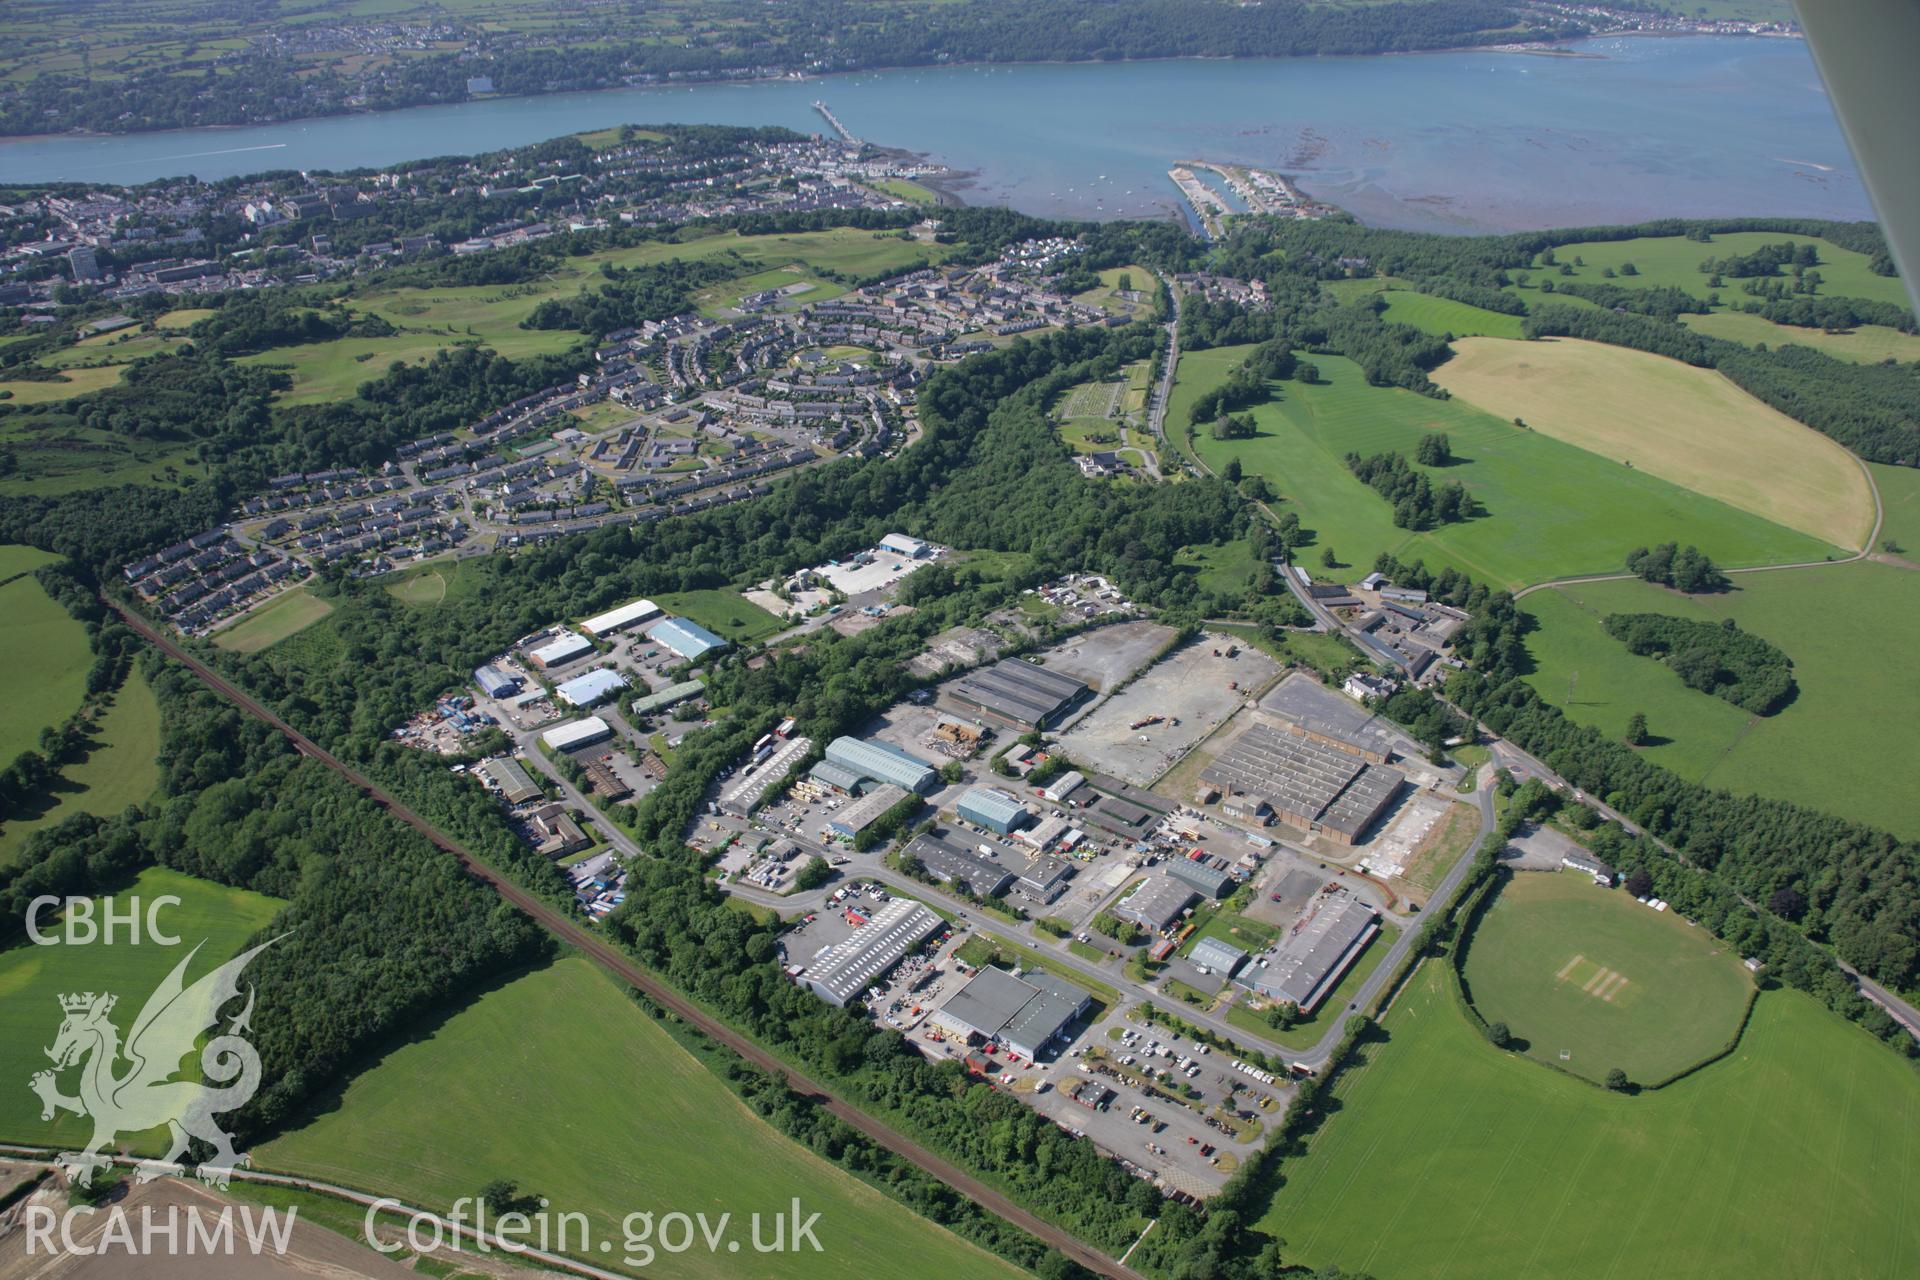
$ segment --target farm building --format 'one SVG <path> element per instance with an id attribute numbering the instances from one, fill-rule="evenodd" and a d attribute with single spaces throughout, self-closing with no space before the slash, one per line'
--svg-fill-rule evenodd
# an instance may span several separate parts
<path id="1" fill-rule="evenodd" d="M 626 677 L 613 668 L 600 668 L 575 677 L 556 686 L 555 693 L 560 700 L 576 707 L 584 708 L 596 705 L 626 685 Z"/>
<path id="2" fill-rule="evenodd" d="M 635 699 L 630 706 L 634 715 L 643 717 L 668 708 L 703 692 L 704 687 L 699 680 L 689 680 L 669 685 L 659 690 Z"/>
<path id="3" fill-rule="evenodd" d="M 1087 685 L 1071 677 L 1018 658 L 1008 658 L 958 678 L 946 692 L 955 703 L 986 718 L 1008 726 L 1030 729 L 1047 727 L 1092 692 Z"/>
<path id="4" fill-rule="evenodd" d="M 1164 931 L 1181 918 L 1181 914 L 1196 897 L 1195 891 L 1187 884 L 1163 874 L 1151 876 L 1141 882 L 1128 897 L 1113 908 L 1113 915 L 1138 923 L 1156 933 Z"/>
<path id="5" fill-rule="evenodd" d="M 834 740 L 826 749 L 825 757 L 828 761 L 871 780 L 891 783 L 916 793 L 923 793 L 937 781 L 938 774 L 931 765 L 885 742 L 843 736 Z"/>
<path id="6" fill-rule="evenodd" d="M 965 883 L 975 895 L 985 898 L 996 896 L 1015 880 L 1014 873 L 996 859 L 930 831 L 909 842 L 905 852 L 920 862 L 929 874 L 944 883 Z"/>
<path id="7" fill-rule="evenodd" d="M 863 796 L 844 805 L 829 818 L 827 825 L 830 832 L 841 838 L 852 840 L 889 810 L 911 793 L 894 784 L 883 784 Z"/>
<path id="8" fill-rule="evenodd" d="M 996 788 L 974 787 L 964 793 L 956 805 L 956 812 L 961 819 L 1004 836 L 1023 825 L 1031 815 L 1022 803 L 1012 795 Z"/>
<path id="9" fill-rule="evenodd" d="M 518 761 L 503 757 L 483 761 L 475 771 L 491 783 L 501 796 L 510 804 L 517 805 L 539 797 L 542 793 Z"/>
<path id="10" fill-rule="evenodd" d="M 1188 954 L 1188 960 L 1195 965 L 1225 977 L 1231 977 L 1247 959 L 1245 952 L 1216 938 L 1202 938 Z"/>
<path id="11" fill-rule="evenodd" d="M 1561 866 L 1587 873 L 1598 883 L 1611 887 L 1616 877 L 1616 872 L 1612 866 L 1584 849 L 1575 846 L 1570 848 L 1562 855 Z"/>
<path id="12" fill-rule="evenodd" d="M 647 632 L 649 638 L 686 660 L 696 661 L 712 652 L 723 650 L 729 646 L 727 641 L 691 620 L 683 618 L 670 618 L 653 625 Z"/>
<path id="13" fill-rule="evenodd" d="M 637 599 L 624 605 L 587 619 L 580 624 L 582 630 L 596 638 L 602 638 L 658 617 L 662 612 L 653 602 L 643 599 Z"/>
<path id="14" fill-rule="evenodd" d="M 924 905 L 905 899 L 896 899 L 882 906 L 868 922 L 843 941 L 823 949 L 805 966 L 800 979 L 822 999 L 836 1006 L 843 1006 L 892 969 L 901 960 L 944 926 L 940 917 Z"/>
<path id="15" fill-rule="evenodd" d="M 521 679 L 508 673 L 497 666 L 489 664 L 477 668 L 474 673 L 474 682 L 486 696 L 494 698 L 504 698 L 518 692 L 523 684 Z"/>
<path id="16" fill-rule="evenodd" d="M 550 669 L 565 664 L 593 651 L 593 643 L 584 637 L 570 632 L 562 632 L 557 638 L 530 651 L 528 656 L 531 661 L 543 669 Z"/>
<path id="17" fill-rule="evenodd" d="M 982 969 L 931 1016 L 934 1024 L 963 1039 L 995 1040 L 1017 1055 L 1033 1060 L 1065 1039 L 1071 1025 L 1091 1007 L 1091 998 L 1086 992 L 1039 970 L 1020 976 L 989 966 Z"/>
<path id="18" fill-rule="evenodd" d="M 1227 873 L 1197 861 L 1176 857 L 1167 862 L 1165 869 L 1168 874 L 1188 885 L 1206 897 L 1216 899 L 1226 896 L 1232 889 L 1234 882 Z"/>
<path id="19" fill-rule="evenodd" d="M 1305 917 L 1279 945 L 1263 967 L 1249 967 L 1235 980 L 1270 999 L 1293 1002 L 1302 1012 L 1312 1012 L 1378 932 L 1378 922 L 1373 908 L 1345 890 L 1329 887 L 1309 906 Z"/>
<path id="20" fill-rule="evenodd" d="M 612 730 L 606 721 L 596 715 L 550 728 L 542 733 L 542 740 L 551 750 L 563 752 L 571 751 L 603 741 L 612 736 Z"/>

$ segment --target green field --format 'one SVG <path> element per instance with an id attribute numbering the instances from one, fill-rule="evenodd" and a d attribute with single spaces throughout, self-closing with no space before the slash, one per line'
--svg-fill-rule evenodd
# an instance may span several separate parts
<path id="1" fill-rule="evenodd" d="M 1338 1106 L 1302 1158 L 1291 1159 L 1258 1228 L 1286 1240 L 1288 1261 L 1316 1268 L 1334 1264 L 1399 1280 L 1613 1280 L 1633 1276 L 1736 1280 L 1757 1276 L 1820 1280 L 1910 1276 L 1920 1269 L 1920 1217 L 1910 1211 L 1920 1176 L 1920 1076 L 1885 1048 L 1795 991 L 1765 992 L 1733 1055 L 1668 1088 L 1635 1096 L 1612 1094 L 1492 1047 L 1467 1019 L 1444 964 L 1428 963 L 1384 1019 L 1387 1040 L 1364 1047 L 1366 1064 L 1341 1082 Z"/>
<path id="2" fill-rule="evenodd" d="M 85 761 L 64 767 L 48 808 L 9 819 L 0 830 L 0 867 L 17 857 L 33 833 L 82 812 L 104 817 L 119 813 L 129 805 L 146 803 L 159 781 L 160 713 L 155 696 L 144 678 L 136 670 L 114 696 L 113 705 L 102 715 L 96 745 Z"/>
<path id="3" fill-rule="evenodd" d="M 91 1121 L 62 1111 L 55 1121 L 40 1121 L 40 1100 L 25 1087 L 30 1076 L 48 1065 L 43 1049 L 52 1043 L 62 1017 L 57 997 L 68 992 L 112 992 L 121 998 L 111 1018 L 124 1035 L 149 995 L 194 945 L 204 943 L 186 977 L 190 983 L 236 953 L 249 936 L 267 924 L 283 905 L 278 900 L 243 890 L 224 887 L 164 869 L 148 868 L 117 899 L 136 894 L 145 904 L 162 895 L 178 896 L 180 905 L 160 910 L 157 923 L 182 941 L 178 946 L 157 945 L 144 939 L 136 947 L 119 938 L 114 945 L 36 946 L 23 941 L 0 954 L 0 1076 L 16 1083 L 0 1092 L 0 1138 L 35 1145 L 83 1143 L 92 1131 Z M 165 1145 L 163 1129 L 142 1135 L 122 1134 L 120 1140 L 143 1151 Z M 61 1079 L 63 1092 L 73 1092 L 73 1072 Z"/>
<path id="4" fill-rule="evenodd" d="M 76 368 L 63 371 L 57 380 L 22 380 L 0 381 L 0 401 L 21 405 L 39 404 L 71 398 L 118 383 L 124 374 L 124 366 L 106 365 L 98 367 Z"/>
<path id="5" fill-rule="evenodd" d="M 675 1277 L 842 1276 L 857 1257 L 860 1275 L 1010 1277 L 1021 1273 L 926 1221 L 772 1131 L 590 962 L 570 956 L 488 992 L 410 1042 L 393 1048 L 316 1119 L 255 1151 L 260 1164 L 395 1194 L 442 1210 L 499 1177 L 552 1200 L 551 1212 L 587 1213 L 597 1237 L 621 1241 L 620 1220 L 632 1211 L 733 1213 L 742 1226 L 749 1213 L 785 1210 L 794 1196 L 821 1218 L 815 1231 L 825 1252 L 787 1255 L 776 1268 L 748 1268 L 700 1249 L 658 1264 Z"/>
<path id="6" fill-rule="evenodd" d="M 332 612 L 332 605 L 312 595 L 305 588 L 294 588 L 269 601 L 237 623 L 217 633 L 213 639 L 216 646 L 234 652 L 254 654 L 306 628 Z"/>
<path id="7" fill-rule="evenodd" d="M 781 620 L 731 590 L 708 589 L 657 595 L 651 598 L 661 609 L 670 614 L 687 617 L 717 634 L 736 643 L 756 641 L 781 630 L 784 625 Z"/>
<path id="8" fill-rule="evenodd" d="M 1576 873 L 1519 873 L 1505 883 L 1472 935 L 1465 974 L 1474 1005 L 1488 1022 L 1504 1021 L 1533 1057 L 1602 1083 L 1611 1069 L 1622 1068 L 1634 1083 L 1659 1083 L 1719 1052 L 1738 1031 L 1753 984 L 1740 960 L 1706 930 L 1688 925 L 1673 912 L 1658 912 Z"/>
<path id="9" fill-rule="evenodd" d="M 1920 572 L 1871 562 L 1736 576 L 1732 592 L 1692 598 L 1633 580 L 1572 585 L 1529 594 L 1521 604 L 1541 625 L 1525 641 L 1538 669 L 1527 679 L 1576 720 L 1620 736 L 1634 711 L 1645 712 L 1655 741 L 1646 751 L 1651 759 L 1689 778 L 1741 793 L 1760 793 L 1871 823 L 1911 838 L 1920 837 L 1920 795 L 1911 786 L 1889 785 L 1888 762 L 1911 760 L 1920 752 L 1920 687 L 1891 655 L 1904 652 L 1912 620 L 1920 616 Z M 1601 620 L 1613 612 L 1661 612 L 1709 622 L 1727 618 L 1778 646 L 1793 660 L 1798 697 L 1773 716 L 1755 717 L 1718 698 L 1690 689 L 1664 664 L 1634 655 L 1603 631 Z"/>
<path id="10" fill-rule="evenodd" d="M 1746 345 L 1765 344 L 1770 347 L 1789 344 L 1811 347 L 1833 357 L 1858 363 L 1876 363 L 1889 359 L 1904 361 L 1920 360 L 1920 335 L 1908 334 L 1884 326 L 1864 325 L 1843 333 L 1829 333 L 1820 329 L 1779 325 L 1756 315 L 1732 311 L 1681 317 L 1684 325 L 1701 333 Z"/>
<path id="11" fill-rule="evenodd" d="M 894 198 L 916 204 L 938 204 L 938 196 L 934 191 L 918 183 L 902 178 L 886 178 L 868 182 L 866 185 Z"/>
<path id="12" fill-rule="evenodd" d="M 1839 248 L 1817 237 L 1778 232 L 1741 232 L 1715 235 L 1705 244 L 1677 236 L 1569 244 L 1553 250 L 1559 264 L 1574 264 L 1577 257 L 1586 265 L 1575 266 L 1569 279 L 1585 283 L 1604 283 L 1628 288 L 1674 286 L 1705 300 L 1711 292 L 1708 275 L 1698 269 L 1702 261 L 1751 253 L 1764 245 L 1786 242 L 1816 245 L 1823 296 L 1863 298 L 1910 307 L 1902 282 L 1897 277 L 1873 275 L 1867 255 Z M 1750 299 L 1742 290 L 1743 281 L 1728 277 L 1718 291 L 1724 302 L 1743 303 Z M 1603 271 L 1631 261 L 1639 274 L 1606 278 Z M 1556 267 L 1535 267 L 1531 273 L 1535 283 L 1542 278 L 1562 279 Z M 1532 306 L 1547 300 L 1531 287 L 1523 293 Z"/>
<path id="13" fill-rule="evenodd" d="M 827 301 L 845 294 L 846 287 L 825 282 L 810 274 L 800 264 L 789 264 L 746 275 L 696 294 L 696 301 L 702 314 L 715 318 L 736 314 L 741 301 L 746 295 L 802 285 L 807 287 L 790 294 L 774 306 L 776 310 L 793 309 L 803 304 Z"/>
<path id="14" fill-rule="evenodd" d="M 86 693 L 86 679 L 93 660 L 84 629 L 32 576 L 20 576 L 0 587 L 0 669 L 8 673 L 9 693 L 6 715 L 0 718 L 0 768 L 22 752 L 37 747 L 41 730 L 60 724 L 79 707 Z"/>
<path id="15" fill-rule="evenodd" d="M 1881 543 L 1891 540 L 1900 550 L 1897 554 L 1911 560 L 1920 560 L 1920 469 L 1880 464 L 1867 464 L 1880 495 L 1883 512 L 1883 524 L 1880 534 Z M 1874 551 L 1882 551 L 1884 546 L 1875 546 Z"/>
<path id="16" fill-rule="evenodd" d="M 1513 586 L 1567 575 L 1616 571 L 1631 548 L 1674 539 L 1701 545 L 1722 565 L 1740 565 L 1822 558 L 1835 550 L 1822 542 L 1545 435 L 1520 428 L 1462 403 L 1432 399 L 1402 389 L 1369 387 L 1357 365 L 1341 357 L 1313 355 L 1322 383 L 1277 383 L 1279 400 L 1251 409 L 1259 434 L 1248 440 L 1213 441 L 1203 430 L 1196 441 L 1201 457 L 1216 470 L 1237 456 L 1248 473 L 1266 474 L 1281 495 L 1275 512 L 1294 511 L 1313 536 L 1311 562 L 1330 547 L 1341 564 L 1365 571 L 1382 550 L 1436 568 L 1449 564 L 1493 586 Z M 1434 430 L 1448 433 L 1458 461 L 1435 478 L 1461 480 L 1488 515 L 1418 534 L 1392 526 L 1390 505 L 1348 471 L 1344 454 L 1396 450 L 1411 456 L 1420 437 Z M 1192 401 L 1226 377 L 1251 348 L 1227 347 L 1183 355 L 1169 413 L 1169 432 L 1183 433 Z"/>
<path id="17" fill-rule="evenodd" d="M 0 544 L 0 584 L 31 572 L 46 565 L 57 563 L 60 557 L 33 547 L 17 544 Z"/>
<path id="18" fill-rule="evenodd" d="M 1455 356 L 1433 372 L 1433 379 L 1455 397 L 1504 421 L 1524 420 L 1530 429 L 1765 519 L 1850 550 L 1861 548 L 1874 523 L 1871 490 L 1857 460 L 1835 441 L 1759 401 L 1719 373 L 1641 351 L 1574 338 L 1520 342 L 1475 338 L 1454 343 Z"/>

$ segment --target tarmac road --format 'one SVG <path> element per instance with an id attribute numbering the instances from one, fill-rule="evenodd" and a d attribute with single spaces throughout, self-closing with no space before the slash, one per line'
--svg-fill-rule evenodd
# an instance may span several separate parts
<path id="1" fill-rule="evenodd" d="M 629 985 L 761 1069 L 784 1078 L 791 1087 L 879 1145 L 889 1149 L 984 1208 L 1109 1280 L 1140 1280 L 1144 1277 L 1025 1209 L 991 1187 L 910 1140 L 787 1065 L 641 968 L 628 956 L 560 910 L 502 876 L 364 776 L 336 758 L 214 670 L 173 642 L 139 615 L 103 594 L 100 599 L 136 632 L 242 710 L 279 731 L 301 752 L 339 774 L 380 806 L 462 863 L 469 873 L 562 942 L 586 954 Z"/>

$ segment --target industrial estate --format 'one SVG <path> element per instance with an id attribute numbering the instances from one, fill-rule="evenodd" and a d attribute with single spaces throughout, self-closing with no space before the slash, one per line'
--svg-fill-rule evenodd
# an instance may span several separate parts
<path id="1" fill-rule="evenodd" d="M 1694 15 L 1545 3 L 1193 4 L 1189 36 L 1137 43 L 1130 24 L 1174 21 L 1149 0 L 872 8 L 843 20 L 697 2 L 595 18 L 527 3 L 361 11 L 325 0 L 182 53 L 146 27 L 42 37 L 13 19 L 0 119 L 103 129 L 243 124 L 432 102 L 473 128 L 519 96 L 626 84 L 662 115 L 467 155 L 223 177 L 7 184 L 0 223 L 0 635 L 17 693 L 0 735 L 0 1077 L 0 1277 L 255 1273 L 237 1259 L 97 1251 L 115 1211 L 285 1211 L 299 1228 L 262 1275 L 645 1276 L 829 1275 L 1225 1280 L 1654 1274 L 1840 1278 L 1917 1271 L 1920 1089 L 1920 805 L 1897 780 L 1920 709 L 1895 653 L 1920 611 L 1920 339 L 1898 263 L 1874 223 L 1760 216 L 1481 235 L 1373 227 L 1329 200 L 1331 138 L 1302 124 L 1152 151 L 1169 217 L 1074 221 L 974 203 L 988 179 L 884 143 L 852 80 L 808 87 L 806 128 L 671 123 L 670 103 L 704 80 L 782 82 L 879 64 L 878 12 L 917 75 L 995 77 L 1006 30 L 1057 21 L 1060 60 L 1479 48 L 1496 69 L 1546 67 L 1592 31 L 1659 31 L 1770 47 L 1794 31 L 1773 0 Z M 185 945 L 94 946 L 88 928 L 158 904 Z M 507 1262 L 512 1221 L 577 1225 Z M 151 20 L 216 34 L 238 21 L 165 4 Z M 64 1212 L 81 1230 L 43 1259 L 38 1224 Z M 97 80 L 119 115 L 101 122 L 70 91 Z"/>

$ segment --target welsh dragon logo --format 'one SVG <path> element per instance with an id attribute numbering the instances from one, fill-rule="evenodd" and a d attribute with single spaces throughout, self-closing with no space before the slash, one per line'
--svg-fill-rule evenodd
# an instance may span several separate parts
<path id="1" fill-rule="evenodd" d="M 193 1138 L 215 1149 L 195 1170 L 203 1182 L 225 1188 L 235 1167 L 249 1162 L 213 1117 L 245 1105 L 261 1081 L 260 1057 L 241 1033 L 247 1031 L 255 997 L 249 985 L 245 1006 L 199 1050 L 201 1070 L 209 1084 L 175 1078 L 202 1034 L 218 1026 L 221 1008 L 239 996 L 239 974 L 274 939 L 254 947 L 186 987 L 182 978 L 200 946 L 196 945 L 149 997 L 123 1041 L 109 1017 L 119 997 L 89 992 L 59 997 L 64 1017 L 53 1045 L 45 1050 L 54 1067 L 36 1073 L 28 1084 L 43 1102 L 41 1120 L 52 1120 L 59 1109 L 93 1118 L 94 1132 L 84 1151 L 61 1154 L 57 1161 L 82 1187 L 111 1160 L 100 1153 L 120 1134 L 168 1128 L 170 1147 L 161 1159 L 141 1161 L 136 1174 L 139 1182 L 186 1171 L 181 1159 Z M 77 1097 L 59 1092 L 58 1075 L 74 1066 L 79 1068 Z"/>

